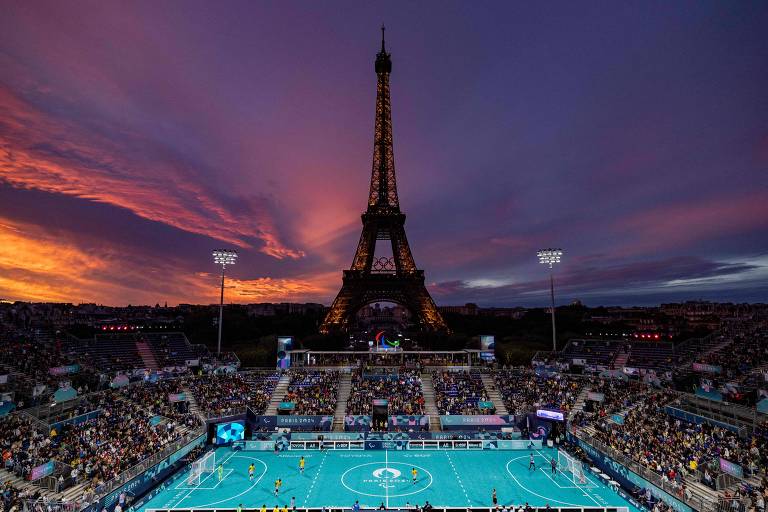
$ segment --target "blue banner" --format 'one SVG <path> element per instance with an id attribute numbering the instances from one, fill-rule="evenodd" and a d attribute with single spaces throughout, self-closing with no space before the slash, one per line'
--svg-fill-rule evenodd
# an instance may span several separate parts
<path id="1" fill-rule="evenodd" d="M 737 426 L 726 423 L 686 411 L 670 406 L 665 406 L 664 410 L 666 414 L 676 418 L 681 419 L 689 423 L 700 424 L 704 423 L 710 425 L 719 427 L 738 434 L 739 430 Z"/>
<path id="2" fill-rule="evenodd" d="M 58 403 L 74 399 L 78 396 L 77 392 L 74 388 L 70 387 L 66 387 L 64 388 L 60 388 L 54 392 L 54 400 Z"/>
<path id="3" fill-rule="evenodd" d="M 16 407 L 16 406 L 13 402 L 9 401 L 1 401 L 0 404 L 0 417 L 6 416 L 7 415 L 11 413 Z"/>
<path id="4" fill-rule="evenodd" d="M 368 415 L 346 415 L 344 422 L 344 427 L 345 431 L 367 431 L 370 429 L 372 418 Z"/>
<path id="5" fill-rule="evenodd" d="M 727 460 L 721 457 L 719 460 L 719 466 L 722 471 L 728 474 L 736 477 L 740 479 L 744 479 L 744 474 L 742 466 L 733 462 Z"/>
<path id="6" fill-rule="evenodd" d="M 329 415 L 320 416 L 282 415 L 273 416 L 261 415 L 256 415 L 249 412 L 246 416 L 254 431 L 263 429 L 272 430 L 277 427 L 280 428 L 289 428 L 293 430 L 316 431 L 331 431 L 333 423 L 333 416 Z"/>
<path id="7" fill-rule="evenodd" d="M 427 429 L 429 425 L 429 416 L 423 415 L 393 415 L 389 417 L 389 425 L 396 428 L 411 429 L 417 430 L 422 429 Z"/>
<path id="8" fill-rule="evenodd" d="M 57 432 L 60 432 L 63 426 L 70 424 L 74 425 L 78 425 L 90 420 L 97 418 L 101 414 L 101 410 L 96 410 L 90 412 L 73 417 L 50 425 L 50 429 L 56 429 Z"/>

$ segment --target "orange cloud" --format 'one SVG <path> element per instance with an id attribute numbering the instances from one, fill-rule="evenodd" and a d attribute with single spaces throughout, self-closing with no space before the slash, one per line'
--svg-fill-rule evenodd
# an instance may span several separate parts
<path id="1" fill-rule="evenodd" d="M 225 284 L 227 302 L 236 302 L 241 303 L 303 300 L 318 300 L 317 297 L 323 297 L 335 292 L 334 286 L 338 287 L 339 273 L 334 272 L 332 276 L 325 274 L 311 278 L 290 278 L 292 279 L 266 277 L 253 279 L 243 279 L 227 278 Z M 197 273 L 206 289 L 210 290 L 210 283 L 218 282 L 219 276 L 207 273 Z"/>
<path id="2" fill-rule="evenodd" d="M 183 262 L 166 256 L 154 258 L 145 254 L 134 254 L 128 249 L 96 240 L 72 240 L 67 233 L 47 231 L 40 227 L 0 217 L 0 299 L 66 302 L 92 302 L 115 304 L 116 298 L 120 297 L 120 303 L 146 304 L 167 301 L 171 303 L 212 303 L 218 300 L 219 277 L 215 274 L 186 270 Z M 266 277 L 250 279 L 227 279 L 227 302 L 246 302 L 319 301 L 333 291 L 330 283 L 336 284 L 340 277 L 335 273 L 309 277 L 275 279 Z"/>

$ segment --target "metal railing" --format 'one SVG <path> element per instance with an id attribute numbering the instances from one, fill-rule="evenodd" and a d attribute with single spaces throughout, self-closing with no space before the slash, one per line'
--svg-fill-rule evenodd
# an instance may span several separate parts
<path id="1" fill-rule="evenodd" d="M 711 512 L 715 504 L 713 499 L 706 500 L 702 497 L 694 496 L 687 497 L 679 493 L 680 488 L 669 481 L 665 481 L 662 476 L 612 448 L 583 431 L 575 429 L 571 429 L 571 433 L 580 440 L 591 446 L 598 451 L 604 453 L 620 464 L 662 490 L 682 501 L 696 510 L 707 512 Z M 694 473 L 689 477 L 695 481 L 699 481 L 698 475 Z M 712 494 L 717 493 L 713 489 Z"/>
<path id="2" fill-rule="evenodd" d="M 35 500 L 30 499 L 22 500 L 21 507 L 22 512 L 74 512 L 77 508 L 77 504 L 74 502 L 68 502 L 39 498 Z"/>
<path id="3" fill-rule="evenodd" d="M 729 498 L 719 497 L 716 505 L 715 506 L 715 512 L 747 512 L 750 501 L 747 497 L 734 498 L 734 497 Z"/>

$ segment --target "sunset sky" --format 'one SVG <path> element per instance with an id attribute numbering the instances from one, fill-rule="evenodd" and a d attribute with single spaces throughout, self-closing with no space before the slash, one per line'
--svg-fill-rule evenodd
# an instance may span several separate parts
<path id="1" fill-rule="evenodd" d="M 226 297 L 233 302 L 330 302 L 341 285 L 341 270 L 350 265 L 359 234 L 370 181 L 376 78 L 373 65 L 383 22 L 393 62 L 391 81 L 395 158 L 400 199 L 411 247 L 437 304 L 542 305 L 548 300 L 548 273 L 536 262 L 536 249 L 562 246 L 566 255 L 556 274 L 558 303 L 646 304 L 689 299 L 768 302 L 768 4 L 764 2 L 390 2 L 36 1 L 5 2 L 0 17 L 0 299 L 134 304 L 217 302 L 218 276 L 209 251 L 222 246 L 240 251 Z"/>

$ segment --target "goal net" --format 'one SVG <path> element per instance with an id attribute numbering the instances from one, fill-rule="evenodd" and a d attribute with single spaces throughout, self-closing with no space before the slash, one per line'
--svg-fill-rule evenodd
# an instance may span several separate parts
<path id="1" fill-rule="evenodd" d="M 578 485 L 588 484 L 584 473 L 582 462 L 572 456 L 563 450 L 558 450 L 558 469 L 563 473 L 569 473 L 572 475 L 574 483 Z"/>
<path id="2" fill-rule="evenodd" d="M 199 485 L 204 474 L 211 473 L 215 470 L 215 452 L 211 451 L 198 460 L 193 462 L 190 474 L 189 474 L 187 482 L 190 485 Z"/>

